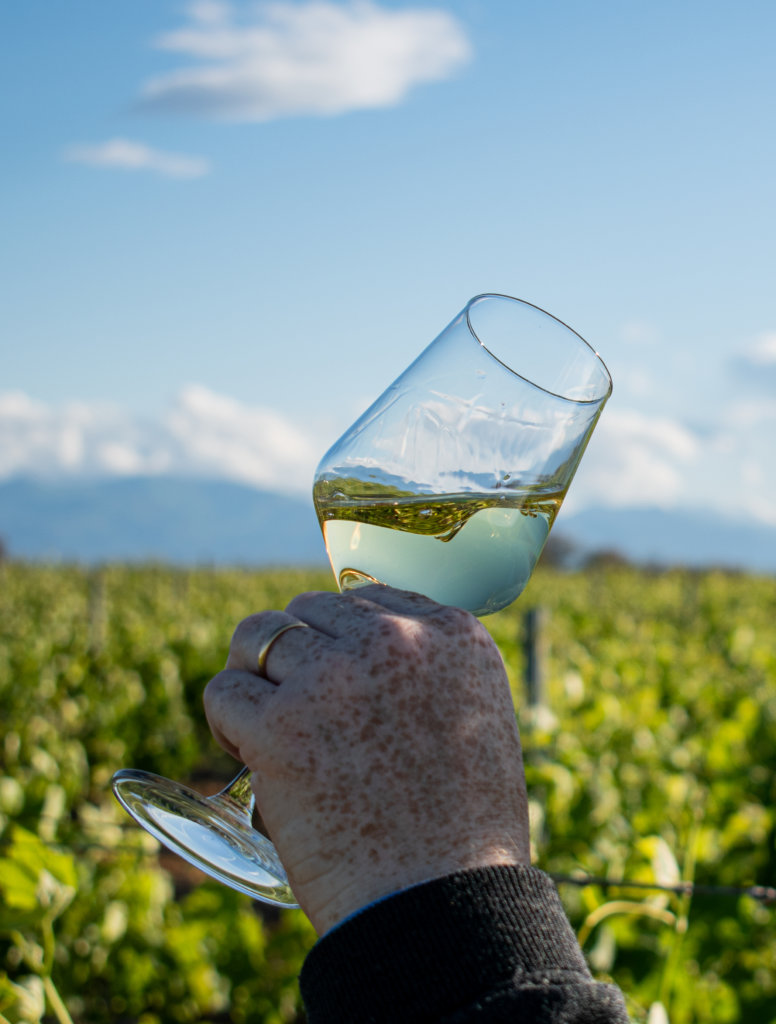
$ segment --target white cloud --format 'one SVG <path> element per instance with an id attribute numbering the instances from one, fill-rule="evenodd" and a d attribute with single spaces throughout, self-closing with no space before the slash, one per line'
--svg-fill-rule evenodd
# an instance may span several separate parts
<path id="1" fill-rule="evenodd" d="M 734 380 L 741 394 L 745 390 L 756 406 L 763 398 L 767 401 L 776 395 L 776 330 L 765 330 L 740 346 L 737 353 L 729 358 L 727 364 L 728 380 Z"/>
<path id="2" fill-rule="evenodd" d="M 571 488 L 566 507 L 568 511 L 599 505 L 619 507 L 637 506 L 670 507 L 682 502 L 686 469 L 698 453 L 698 440 L 681 424 L 667 417 L 650 417 L 641 413 L 605 408 Z"/>
<path id="3" fill-rule="evenodd" d="M 115 138 L 102 143 L 91 145 L 74 145 L 67 148 L 64 153 L 64 160 L 100 167 L 134 171 L 145 170 L 167 177 L 179 179 L 190 179 L 204 176 L 210 172 L 210 163 L 202 158 L 156 150 L 142 143 L 120 138 Z"/>
<path id="4" fill-rule="evenodd" d="M 745 350 L 743 354 L 744 361 L 754 367 L 776 367 L 776 331 L 767 331 L 760 334 Z"/>
<path id="5" fill-rule="evenodd" d="M 183 391 L 175 408 L 166 419 L 166 427 L 181 456 L 200 472 L 278 490 L 311 490 L 313 472 L 321 453 L 319 443 L 313 434 L 306 434 L 293 422 L 270 410 L 242 404 L 230 398 L 218 395 L 200 386 L 190 386 Z"/>
<path id="6" fill-rule="evenodd" d="M 736 434 L 751 434 L 752 438 L 759 436 L 764 438 L 771 448 L 774 435 L 771 431 L 776 431 L 776 396 L 770 397 L 752 397 L 731 402 L 721 413 L 721 420 L 727 430 Z"/>
<path id="7" fill-rule="evenodd" d="M 702 509 L 746 522 L 757 521 L 776 526 L 776 479 L 772 473 L 773 439 L 776 434 L 776 399 L 734 403 L 720 410 L 718 418 L 703 429 L 692 429 L 677 420 L 606 407 L 571 487 L 564 509 L 569 513 L 595 507 L 640 507 Z"/>
<path id="8" fill-rule="evenodd" d="M 50 406 L 18 393 L 0 394 L 0 479 L 20 475 L 42 476 L 83 475 L 91 476 L 172 475 L 236 480 L 260 488 L 281 492 L 310 493 L 313 472 L 321 453 L 319 439 L 273 411 L 246 405 L 193 385 L 182 391 L 173 408 L 158 420 L 143 420 L 108 405 L 78 403 Z"/>
<path id="9" fill-rule="evenodd" d="M 247 405 L 194 384 L 184 389 L 170 408 L 156 419 L 141 419 L 111 405 L 85 402 L 50 406 L 19 392 L 0 394 L 0 479 L 25 474 L 39 477 L 161 475 L 233 480 L 273 492 L 309 495 L 315 467 L 331 435 L 312 424 L 300 429 L 299 420 L 259 406 Z M 776 435 L 776 397 L 733 403 L 719 411 L 718 418 L 704 430 L 693 429 L 674 418 L 653 416 L 607 406 L 572 484 L 564 512 L 603 507 L 648 507 L 702 509 L 740 519 L 742 525 L 754 521 L 776 525 L 776 477 L 773 473 L 773 439 Z"/>
<path id="10" fill-rule="evenodd" d="M 708 477 L 714 469 L 712 485 L 719 505 L 727 509 L 728 514 L 744 520 L 752 518 L 776 526 L 776 477 L 773 472 L 774 460 L 774 439 L 776 435 L 776 395 L 733 402 L 721 411 L 719 431 L 715 439 L 718 443 L 713 453 L 714 463 L 708 467 Z"/>
<path id="11" fill-rule="evenodd" d="M 145 109 L 200 115 L 226 120 L 260 122 L 295 115 L 327 116 L 354 110 L 387 107 L 398 104 L 416 84 L 446 79 L 470 58 L 471 49 L 461 24 L 449 13 L 435 9 L 390 10 L 368 0 L 339 3 L 317 0 L 304 3 L 276 2 L 251 6 L 249 15 L 228 2 L 201 0 L 188 6 L 189 24 L 155 40 L 157 47 L 195 59 L 194 65 L 160 75 L 144 85 L 141 102 Z"/>

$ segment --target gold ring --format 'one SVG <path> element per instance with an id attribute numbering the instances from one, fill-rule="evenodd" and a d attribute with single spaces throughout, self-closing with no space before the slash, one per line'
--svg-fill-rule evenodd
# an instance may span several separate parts
<path id="1" fill-rule="evenodd" d="M 267 678 L 265 671 L 267 658 L 271 647 L 280 636 L 287 631 L 294 628 L 309 628 L 307 623 L 297 620 L 282 625 L 276 629 L 265 643 L 261 646 L 258 656 L 258 674 L 263 678 Z"/>

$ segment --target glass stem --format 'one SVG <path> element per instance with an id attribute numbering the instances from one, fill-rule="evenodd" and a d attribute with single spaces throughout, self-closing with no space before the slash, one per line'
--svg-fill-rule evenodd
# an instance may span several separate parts
<path id="1" fill-rule="evenodd" d="M 250 818 L 253 813 L 255 801 L 250 781 L 250 770 L 246 765 L 229 784 L 216 795 L 218 799 L 229 801 Z"/>

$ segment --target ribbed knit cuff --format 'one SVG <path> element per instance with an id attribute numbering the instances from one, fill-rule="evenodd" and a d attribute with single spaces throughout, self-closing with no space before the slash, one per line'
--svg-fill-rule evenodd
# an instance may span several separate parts
<path id="1" fill-rule="evenodd" d="M 589 984 L 592 980 L 552 881 L 544 873 L 529 867 L 489 867 L 455 874 L 405 890 L 357 914 L 323 937 L 308 955 L 299 980 L 310 1024 L 413 1022 L 443 1018 L 502 987 L 541 979 Z"/>

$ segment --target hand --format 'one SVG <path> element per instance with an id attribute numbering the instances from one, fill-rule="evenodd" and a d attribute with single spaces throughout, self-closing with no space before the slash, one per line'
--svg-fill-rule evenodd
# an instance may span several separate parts
<path id="1" fill-rule="evenodd" d="M 319 932 L 326 931 L 348 914 L 396 890 L 468 867 L 530 863 L 527 803 L 519 737 L 501 656 L 482 623 L 466 612 L 383 586 L 369 586 L 346 594 L 310 593 L 296 597 L 284 612 L 264 612 L 245 619 L 234 633 L 225 670 L 208 683 L 204 706 L 213 734 L 223 747 L 250 767 L 258 807 L 283 863 L 297 899 Z M 257 653 L 278 626 L 294 617 L 313 628 L 287 630 L 271 645 L 265 668 L 268 680 L 257 676 Z"/>

